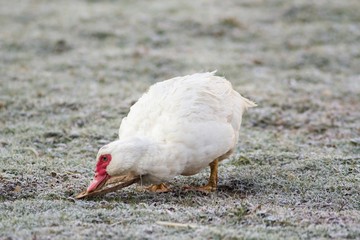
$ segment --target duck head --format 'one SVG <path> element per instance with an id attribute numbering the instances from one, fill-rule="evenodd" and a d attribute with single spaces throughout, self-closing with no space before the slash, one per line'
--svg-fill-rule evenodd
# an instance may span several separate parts
<path id="1" fill-rule="evenodd" d="M 145 143 L 139 139 L 135 138 L 134 139 L 122 140 L 118 140 L 110 143 L 102 147 L 99 151 L 97 155 L 97 163 L 95 169 L 95 174 L 94 178 L 87 189 L 87 192 L 91 192 L 102 187 L 110 178 L 127 174 L 131 172 L 137 172 L 137 164 L 142 158 L 145 153 L 147 148 Z"/>

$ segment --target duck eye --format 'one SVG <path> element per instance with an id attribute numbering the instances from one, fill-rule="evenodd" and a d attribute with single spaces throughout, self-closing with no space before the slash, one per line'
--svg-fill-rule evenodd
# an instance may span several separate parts
<path id="1" fill-rule="evenodd" d="M 107 156 L 103 156 L 102 158 L 102 162 L 103 160 L 104 162 L 108 161 L 108 160 Z"/>

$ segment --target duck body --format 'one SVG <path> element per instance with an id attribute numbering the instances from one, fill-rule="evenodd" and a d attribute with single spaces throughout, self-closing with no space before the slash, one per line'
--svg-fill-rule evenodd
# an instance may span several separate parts
<path id="1" fill-rule="evenodd" d="M 149 152 L 155 154 L 142 159 L 138 166 L 142 167 L 135 172 L 144 175 L 155 182 L 167 181 L 178 175 L 192 175 L 197 173 L 207 166 L 214 160 L 222 156 L 227 157 L 233 150 L 237 144 L 243 111 L 254 104 L 243 97 L 233 89 L 231 83 L 224 78 L 216 76 L 212 73 L 199 73 L 183 77 L 178 77 L 155 84 L 133 105 L 127 117 L 123 119 L 119 131 L 120 140 L 132 138 L 146 139 L 155 149 Z"/>
<path id="2" fill-rule="evenodd" d="M 122 120 L 119 131 L 119 139 L 101 148 L 98 154 L 98 166 L 102 157 L 107 154 L 112 157 L 104 169 L 109 176 L 115 176 L 129 173 L 142 176 L 143 183 L 159 183 L 170 180 L 177 175 L 194 175 L 216 160 L 220 161 L 228 157 L 237 145 L 243 112 L 248 108 L 256 105 L 233 90 L 231 83 L 224 78 L 216 76 L 212 73 L 198 73 L 182 77 L 178 77 L 154 84 L 149 89 L 131 108 L 127 116 Z"/>

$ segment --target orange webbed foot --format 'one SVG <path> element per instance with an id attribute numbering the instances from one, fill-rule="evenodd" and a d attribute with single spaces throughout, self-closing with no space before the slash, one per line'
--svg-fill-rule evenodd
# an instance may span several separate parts
<path id="1" fill-rule="evenodd" d="M 145 188 L 147 190 L 151 192 L 160 193 L 168 192 L 171 191 L 169 187 L 168 187 L 163 183 L 156 185 L 155 184 Z"/>

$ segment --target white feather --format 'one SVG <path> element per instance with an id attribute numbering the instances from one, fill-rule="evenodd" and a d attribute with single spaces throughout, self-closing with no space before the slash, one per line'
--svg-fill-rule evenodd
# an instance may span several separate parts
<path id="1" fill-rule="evenodd" d="M 159 182 L 170 179 L 177 175 L 189 175 L 196 174 L 214 160 L 222 156 L 227 157 L 234 149 L 238 141 L 239 132 L 243 113 L 247 108 L 256 106 L 256 104 L 243 97 L 232 88 L 231 83 L 222 77 L 214 76 L 214 72 L 208 73 L 198 73 L 182 77 L 178 77 L 154 84 L 131 108 L 128 116 L 123 119 L 119 131 L 119 140 L 110 144 L 118 151 L 105 150 L 109 152 L 118 152 L 107 168 L 108 173 L 113 175 L 120 174 L 130 171 L 147 177 L 150 182 Z"/>

